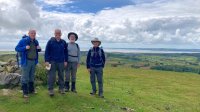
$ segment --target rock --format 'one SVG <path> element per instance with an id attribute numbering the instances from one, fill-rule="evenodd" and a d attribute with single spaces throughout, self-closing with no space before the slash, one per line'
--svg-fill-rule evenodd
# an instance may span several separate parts
<path id="1" fill-rule="evenodd" d="M 0 66 L 2 66 L 2 67 L 8 64 L 6 63 L 8 62 L 1 62 L 0 60 Z"/>
<path id="2" fill-rule="evenodd" d="M 0 73 L 0 85 L 18 85 L 20 83 L 21 75 L 17 73 L 2 73 L 4 72 Z"/>
<path id="3" fill-rule="evenodd" d="M 7 96 L 13 96 L 15 94 L 16 90 L 10 89 L 0 89 L 0 95 Z"/>
<path id="4" fill-rule="evenodd" d="M 18 85 L 20 81 L 21 75 L 20 76 L 21 71 L 20 70 L 17 66 L 17 64 L 16 60 L 11 58 L 11 59 L 8 60 L 8 62 L 0 62 L 0 85 Z"/>
<path id="5" fill-rule="evenodd" d="M 16 59 L 11 58 L 8 60 L 8 64 L 10 64 L 16 62 Z"/>
<path id="6" fill-rule="evenodd" d="M 16 66 L 7 65 L 6 67 L 5 65 L 5 71 L 9 73 L 21 73 L 19 71 L 20 69 Z"/>
<path id="7" fill-rule="evenodd" d="M 3 72 L 4 70 L 4 68 L 0 66 L 0 72 Z"/>
<path id="8" fill-rule="evenodd" d="M 0 62 L 0 72 L 4 72 L 13 73 L 17 70 L 18 70 L 17 63 L 14 59 L 9 59 L 9 61 L 7 62 Z"/>
<path id="9" fill-rule="evenodd" d="M 3 96 L 9 96 L 10 94 L 10 93 L 9 89 L 2 89 L 2 92 Z"/>
<path id="10" fill-rule="evenodd" d="M 10 66 L 6 66 L 6 72 L 10 73 L 14 73 L 17 69 L 17 67 L 13 66 L 8 65 Z"/>
<path id="11" fill-rule="evenodd" d="M 13 62 L 9 63 L 9 65 L 13 66 L 17 66 L 17 62 Z"/>

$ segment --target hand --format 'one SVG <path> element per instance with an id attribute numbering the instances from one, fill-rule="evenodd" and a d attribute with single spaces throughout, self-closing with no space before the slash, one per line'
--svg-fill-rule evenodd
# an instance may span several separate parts
<path id="1" fill-rule="evenodd" d="M 91 69 L 88 69 L 89 74 L 91 71 Z"/>
<path id="2" fill-rule="evenodd" d="M 37 49 L 41 49 L 41 47 L 39 46 L 37 46 Z"/>
<path id="3" fill-rule="evenodd" d="M 49 67 L 47 66 L 49 66 L 49 62 L 45 62 L 45 66 Z"/>
<path id="4" fill-rule="evenodd" d="M 30 47 L 28 44 L 26 47 L 27 50 L 31 48 Z"/>
<path id="5" fill-rule="evenodd" d="M 68 63 L 66 61 L 65 63 L 64 61 L 64 65 L 66 68 Z"/>

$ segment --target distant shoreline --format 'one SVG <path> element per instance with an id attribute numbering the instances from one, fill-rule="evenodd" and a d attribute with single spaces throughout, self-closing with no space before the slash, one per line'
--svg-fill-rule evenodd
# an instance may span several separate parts
<path id="1" fill-rule="evenodd" d="M 155 54 L 180 54 L 185 53 L 189 54 L 196 53 L 200 53 L 200 49 L 179 49 L 173 48 L 175 49 L 171 48 L 104 48 L 104 51 L 110 53 L 140 53 L 138 54 L 143 53 L 147 53 L 148 55 L 148 53 L 152 54 L 150 53 Z M 16 51 L 12 50 L 1 49 L 0 52 L 14 52 Z M 87 51 L 89 50 L 85 48 L 84 48 L 80 50 L 84 52 Z"/>

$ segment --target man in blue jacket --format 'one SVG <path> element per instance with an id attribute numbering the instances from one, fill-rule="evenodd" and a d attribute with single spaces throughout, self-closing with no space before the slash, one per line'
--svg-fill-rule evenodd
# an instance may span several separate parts
<path id="1" fill-rule="evenodd" d="M 54 96 L 54 85 L 56 78 L 56 71 L 58 71 L 58 75 L 59 81 L 58 79 L 59 88 L 59 92 L 62 94 L 64 94 L 64 67 L 68 66 L 67 65 L 68 57 L 67 48 L 67 44 L 65 40 L 61 39 L 61 36 L 62 34 L 60 29 L 56 29 L 54 35 L 55 33 L 55 37 L 52 37 L 48 42 L 46 46 L 45 55 L 45 62 L 46 66 L 50 68 L 48 72 L 48 86 L 49 94 L 50 96 Z"/>
<path id="2" fill-rule="evenodd" d="M 28 98 L 29 97 L 28 94 L 35 93 L 34 82 L 35 69 L 36 65 L 38 62 L 38 52 L 42 51 L 41 50 L 41 46 L 40 48 L 38 41 L 36 39 L 36 31 L 31 29 L 28 34 L 30 35 L 20 40 L 15 49 L 16 51 L 20 53 L 21 60 L 20 62 L 22 69 L 22 74 L 21 83 L 23 92 L 23 96 L 24 98 Z"/>
<path id="3" fill-rule="evenodd" d="M 86 64 L 87 62 L 87 68 L 90 74 L 90 79 L 92 87 L 92 92 L 89 94 L 94 95 L 95 95 L 97 90 L 96 89 L 96 79 L 97 77 L 98 85 L 98 90 L 99 88 L 98 94 L 100 98 L 104 98 L 103 93 L 103 70 L 105 63 L 105 55 L 103 49 L 99 47 L 101 45 L 101 41 L 97 38 L 96 38 L 91 41 L 93 45 L 93 46 L 89 51 L 87 55 Z"/>

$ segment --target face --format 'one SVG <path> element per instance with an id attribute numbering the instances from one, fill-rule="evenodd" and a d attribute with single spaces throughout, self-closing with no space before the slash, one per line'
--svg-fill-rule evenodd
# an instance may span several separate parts
<path id="1" fill-rule="evenodd" d="M 36 31 L 34 30 L 30 30 L 28 34 L 30 35 L 28 36 L 32 39 L 35 39 L 36 35 Z"/>
<path id="2" fill-rule="evenodd" d="M 56 39 L 61 39 L 62 34 L 60 30 L 55 30 L 55 33 L 54 34 Z"/>
<path id="3" fill-rule="evenodd" d="M 98 47 L 100 43 L 101 42 L 95 41 L 93 42 L 92 42 L 94 47 Z"/>
<path id="4" fill-rule="evenodd" d="M 69 41 L 71 42 L 75 42 L 76 40 L 76 39 L 75 35 L 71 34 L 69 37 Z"/>

